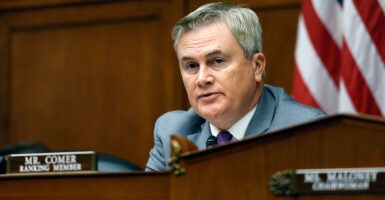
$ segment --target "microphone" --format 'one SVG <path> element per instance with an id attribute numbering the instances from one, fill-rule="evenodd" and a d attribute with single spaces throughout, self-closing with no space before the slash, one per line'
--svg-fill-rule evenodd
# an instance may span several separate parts
<path id="1" fill-rule="evenodd" d="M 212 146 L 217 144 L 217 137 L 216 137 L 212 135 L 210 135 L 207 140 L 206 143 L 206 147 L 208 148 Z"/>

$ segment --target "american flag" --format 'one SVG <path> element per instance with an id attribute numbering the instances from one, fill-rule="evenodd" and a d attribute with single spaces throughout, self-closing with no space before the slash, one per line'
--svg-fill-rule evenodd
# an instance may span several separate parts
<path id="1" fill-rule="evenodd" d="M 293 96 L 300 102 L 320 108 L 330 114 L 339 112 L 350 113 L 362 113 L 385 117 L 385 0 L 303 0 L 301 13 L 299 19 L 297 34 L 297 40 L 295 52 L 295 69 L 293 87 Z"/>

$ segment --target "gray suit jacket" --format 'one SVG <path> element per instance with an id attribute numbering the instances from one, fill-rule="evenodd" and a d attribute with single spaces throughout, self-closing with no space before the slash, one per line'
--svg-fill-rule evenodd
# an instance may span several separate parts
<path id="1" fill-rule="evenodd" d="M 257 108 L 245 132 L 245 137 L 252 135 L 256 135 L 265 132 L 304 122 L 325 115 L 323 111 L 299 103 L 289 96 L 285 92 L 282 88 L 275 87 L 265 84 L 263 92 Z M 167 162 L 170 156 L 170 134 L 179 134 L 195 143 L 200 150 L 206 148 L 206 140 L 211 134 L 209 122 L 197 115 L 192 108 L 187 111 L 171 111 L 159 117 L 155 124 L 154 135 L 155 146 L 151 149 L 149 159 L 146 167 L 146 171 L 161 170 L 168 170 L 168 166 Z"/>

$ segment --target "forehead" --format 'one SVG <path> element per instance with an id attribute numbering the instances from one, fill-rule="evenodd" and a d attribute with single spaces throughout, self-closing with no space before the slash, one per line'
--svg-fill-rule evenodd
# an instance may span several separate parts
<path id="1" fill-rule="evenodd" d="M 180 38 L 177 48 L 178 59 L 187 56 L 194 56 L 198 55 L 203 54 L 203 55 L 208 54 L 213 51 L 225 51 L 228 49 L 234 48 L 234 46 L 239 46 L 236 40 L 225 22 L 218 22 L 212 24 L 201 26 L 193 30 L 183 33 Z"/>

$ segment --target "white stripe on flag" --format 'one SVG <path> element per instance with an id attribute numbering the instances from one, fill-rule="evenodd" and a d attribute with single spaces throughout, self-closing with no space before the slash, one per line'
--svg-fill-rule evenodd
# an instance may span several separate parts
<path id="1" fill-rule="evenodd" d="M 337 110 L 338 92 L 334 85 L 332 80 L 328 74 L 313 47 L 310 41 L 301 16 L 300 16 L 298 29 L 297 36 L 297 47 L 295 53 L 296 60 L 299 71 L 304 81 L 307 85 L 311 93 L 314 98 L 325 112 Z"/>
<path id="2" fill-rule="evenodd" d="M 339 107 L 338 112 L 342 112 L 347 113 L 357 114 L 357 112 L 353 104 L 352 103 L 350 98 L 347 92 L 346 87 L 343 81 L 341 79 L 340 81 L 340 85 L 339 90 L 340 88 L 339 101 Z M 334 111 L 337 112 L 337 111 L 338 110 Z"/>
<path id="3" fill-rule="evenodd" d="M 383 105 L 385 101 L 385 67 L 380 56 L 369 35 L 365 26 L 361 20 L 354 5 L 351 1 L 345 1 L 344 8 L 344 35 L 348 46 L 363 76 L 383 115 L 385 115 L 385 106 Z"/>
<path id="4" fill-rule="evenodd" d="M 320 18 L 326 28 L 338 46 L 341 48 L 342 44 L 342 28 L 341 23 L 342 15 L 342 11 L 337 1 L 333 0 L 334 1 L 328 0 L 326 1 L 312 0 L 312 3 L 316 12 Z"/>

